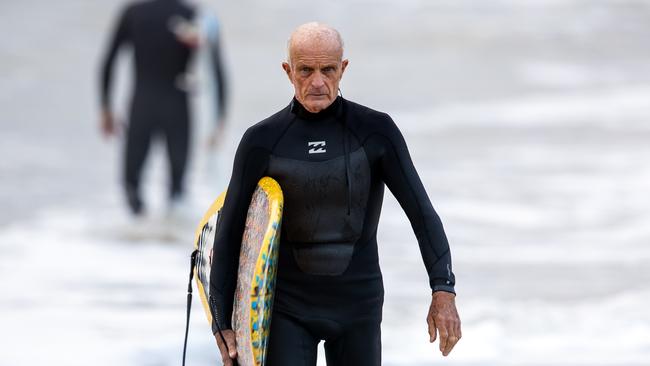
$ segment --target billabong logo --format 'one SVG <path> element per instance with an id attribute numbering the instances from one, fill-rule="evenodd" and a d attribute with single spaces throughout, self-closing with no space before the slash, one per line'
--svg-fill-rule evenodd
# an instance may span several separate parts
<path id="1" fill-rule="evenodd" d="M 312 142 L 308 142 L 308 147 L 312 147 L 308 150 L 309 155 L 310 154 L 325 153 L 326 151 L 325 147 L 327 142 L 323 141 L 314 141 Z"/>

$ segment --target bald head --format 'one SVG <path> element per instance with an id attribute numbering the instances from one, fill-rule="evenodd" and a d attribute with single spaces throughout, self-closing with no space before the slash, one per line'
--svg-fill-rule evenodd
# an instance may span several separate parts
<path id="1" fill-rule="evenodd" d="M 339 33 L 334 28 L 320 23 L 313 22 L 299 26 L 291 35 L 288 42 L 288 57 L 287 62 L 283 62 L 282 66 L 294 87 L 295 97 L 302 106 L 309 112 L 316 113 L 326 108 L 333 103 L 337 96 L 342 75 L 348 64 L 348 60 L 343 60 L 343 42 Z"/>
<path id="2" fill-rule="evenodd" d="M 343 41 L 339 32 L 331 26 L 317 22 L 310 22 L 298 26 L 291 34 L 287 43 L 287 58 L 290 64 L 294 58 L 296 52 L 300 52 L 306 49 L 311 49 L 316 48 L 328 53 L 339 55 L 340 60 L 343 56 Z"/>

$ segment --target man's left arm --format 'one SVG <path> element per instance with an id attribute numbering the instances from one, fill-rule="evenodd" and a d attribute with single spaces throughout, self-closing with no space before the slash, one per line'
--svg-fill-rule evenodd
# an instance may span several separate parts
<path id="1" fill-rule="evenodd" d="M 441 220 L 435 211 L 414 166 L 404 139 L 401 133 L 390 117 L 386 116 L 386 120 L 382 122 L 381 134 L 384 146 L 381 164 L 384 181 L 398 201 L 408 217 L 417 239 L 429 279 L 430 286 L 432 290 L 432 298 L 427 320 L 431 343 L 439 337 L 440 345 L 440 350 L 446 357 L 461 337 L 460 321 L 455 304 L 455 279 L 452 269 L 451 256 L 448 243 Z"/>

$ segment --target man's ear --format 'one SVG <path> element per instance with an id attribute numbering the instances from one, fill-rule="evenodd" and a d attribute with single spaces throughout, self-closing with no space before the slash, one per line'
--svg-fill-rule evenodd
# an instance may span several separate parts
<path id="1" fill-rule="evenodd" d="M 293 84 L 293 81 L 291 75 L 291 67 L 287 62 L 283 62 L 282 64 L 282 68 L 283 68 L 287 75 L 287 76 L 292 84 Z"/>
<path id="2" fill-rule="evenodd" d="M 342 74 L 344 73 L 348 65 L 349 61 L 348 59 L 344 59 L 342 62 L 342 66 L 341 68 Z"/>

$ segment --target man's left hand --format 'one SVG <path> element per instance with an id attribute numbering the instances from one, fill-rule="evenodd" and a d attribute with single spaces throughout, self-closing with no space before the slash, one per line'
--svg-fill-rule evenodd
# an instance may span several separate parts
<path id="1" fill-rule="evenodd" d="M 442 291 L 437 291 L 432 294 L 432 300 L 427 318 L 428 328 L 430 336 L 430 342 L 433 343 L 439 334 L 440 350 L 444 357 L 448 355 L 462 336 L 460 319 L 455 304 L 455 294 Z"/>

